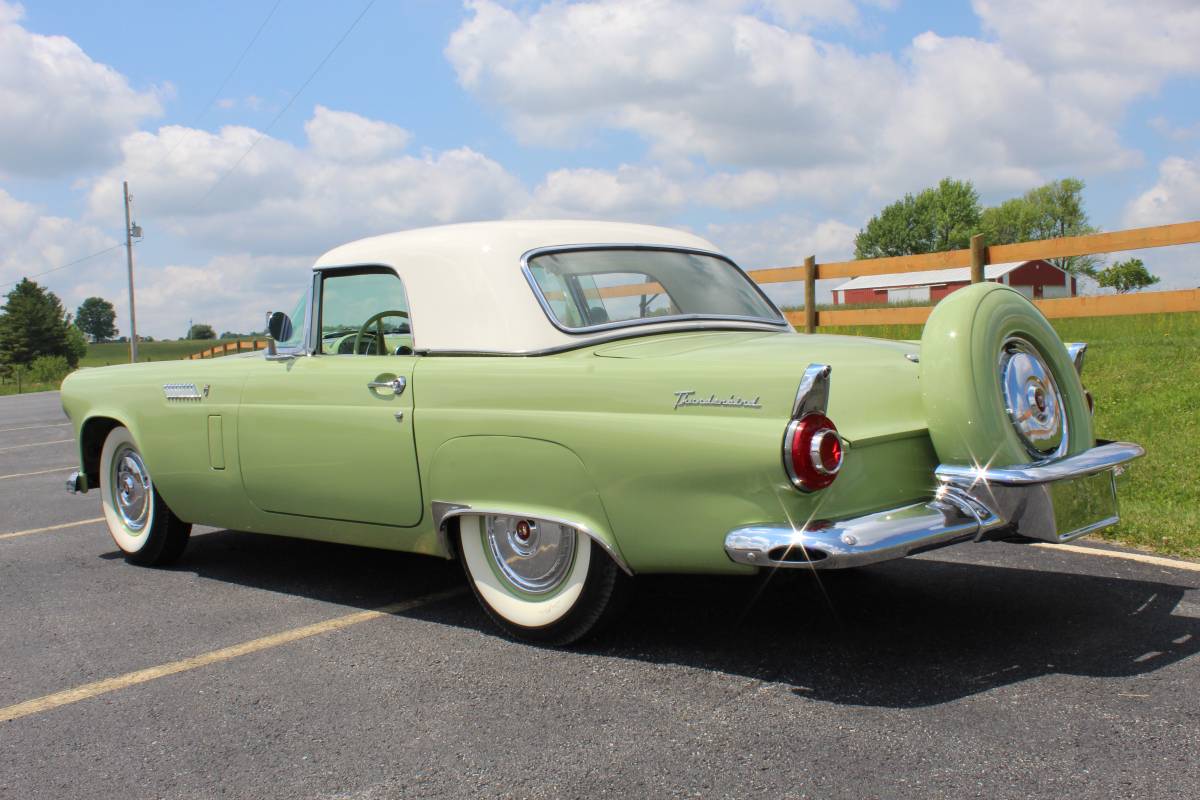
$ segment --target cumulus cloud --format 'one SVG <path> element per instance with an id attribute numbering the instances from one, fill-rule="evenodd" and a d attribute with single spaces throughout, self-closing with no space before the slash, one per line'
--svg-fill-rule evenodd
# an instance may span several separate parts
<path id="1" fill-rule="evenodd" d="M 682 185 L 658 168 L 623 165 L 613 171 L 589 168 L 556 170 L 549 173 L 535 190 L 533 202 L 521 215 L 535 217 L 560 217 L 626 219 L 638 221 L 661 220 L 684 206 L 688 198 Z"/>
<path id="2" fill-rule="evenodd" d="M 776 173 L 807 188 L 825 182 L 824 195 L 889 197 L 949 174 L 972 178 L 985 191 L 1022 189 L 1063 172 L 1115 169 L 1137 162 L 1137 156 L 1123 148 L 1110 121 L 1111 103 L 1094 101 L 1097 92 L 1086 75 L 1064 81 L 1029 66 L 1002 43 L 922 33 L 903 54 L 862 54 L 786 24 L 784 4 L 717 2 L 697 5 L 670 0 L 630 3 L 613 0 L 540 6 L 531 11 L 514 10 L 491 0 L 470 2 L 470 15 L 450 38 L 446 52 L 464 88 L 504 109 L 517 136 L 532 144 L 572 145 L 603 129 L 631 131 L 648 141 L 651 156 L 667 164 L 692 159 L 726 172 Z M 761 178 L 756 183 L 765 198 L 775 194 Z"/>
<path id="3" fill-rule="evenodd" d="M 1192 160 L 1177 156 L 1164 159 L 1159 167 L 1157 183 L 1133 200 L 1126 209 L 1125 221 L 1128 226 L 1135 227 L 1174 223 L 1187 220 L 1200 219 L 1200 159 Z"/>
<path id="4" fill-rule="evenodd" d="M 110 164 L 119 154 L 119 140 L 146 118 L 162 113 L 158 95 L 170 88 L 139 92 L 131 88 L 125 77 L 107 65 L 95 62 L 69 38 L 31 33 L 20 24 L 23 14 L 21 6 L 0 2 L 0 115 L 0 172 L 18 176 L 55 177 Z"/>
<path id="5" fill-rule="evenodd" d="M 803 215 L 787 213 L 766 219 L 747 223 L 710 224 L 704 234 L 745 269 L 798 265 L 808 256 L 815 255 L 819 261 L 829 262 L 852 258 L 856 228 L 836 219 L 815 220 Z M 780 305 L 798 305 L 803 303 L 803 285 L 796 283 L 763 285 L 767 294 Z M 831 288 L 840 281 L 818 282 L 818 302 L 826 302 L 832 299 Z"/>
<path id="6" fill-rule="evenodd" d="M 1131 85 L 1127 81 L 1155 83 L 1169 73 L 1200 73 L 1200 53 L 1195 44 L 1200 37 L 1200 6 L 1192 0 L 1141 0 L 1135 3 L 1122 0 L 973 0 L 972 4 L 984 27 L 1028 63 L 1050 69 L 1123 76 L 1119 86 Z"/>
<path id="7" fill-rule="evenodd" d="M 127 176 L 135 190 L 142 223 L 162 225 L 191 244 L 212 250 L 314 256 L 334 245 L 366 235 L 425 225 L 506 216 L 529 203 L 524 186 L 498 163 L 467 147 L 412 155 L 401 150 L 410 136 L 401 128 L 354 114 L 318 107 L 306 124 L 307 146 L 298 146 L 245 127 L 227 126 L 214 133 L 174 126 L 129 135 L 122 144 L 123 161 L 91 184 L 88 213 L 97 218 L 119 206 L 122 176 Z"/>

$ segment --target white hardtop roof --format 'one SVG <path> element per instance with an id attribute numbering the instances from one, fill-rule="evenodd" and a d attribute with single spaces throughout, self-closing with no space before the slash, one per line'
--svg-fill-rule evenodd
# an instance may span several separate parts
<path id="1" fill-rule="evenodd" d="M 711 242 L 692 234 L 667 228 L 627 223 L 559 220 L 516 220 L 457 224 L 392 233 L 351 242 L 328 251 L 317 260 L 314 269 L 354 265 L 381 265 L 393 268 L 402 279 L 408 296 L 415 349 L 422 351 L 529 353 L 611 338 L 615 331 L 607 330 L 584 334 L 568 334 L 553 326 L 521 270 L 521 257 L 533 249 L 587 244 L 660 246 L 720 252 Z M 626 328 L 643 333 L 697 326 L 697 322 L 677 321 Z M 746 327 L 762 328 L 762 324 L 747 323 Z"/>
<path id="2" fill-rule="evenodd" d="M 836 287 L 834 291 L 874 288 L 895 288 L 930 284 L 931 285 L 970 281 L 970 267 L 865 276 L 858 277 Z M 985 280 L 997 280 L 1030 261 L 1019 261 L 985 265 Z"/>

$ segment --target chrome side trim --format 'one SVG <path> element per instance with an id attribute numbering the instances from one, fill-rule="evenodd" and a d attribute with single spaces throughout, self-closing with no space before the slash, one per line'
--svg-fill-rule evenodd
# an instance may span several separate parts
<path id="1" fill-rule="evenodd" d="M 793 406 L 792 419 L 797 420 L 810 413 L 826 414 L 829 396 L 829 386 L 832 367 L 825 364 L 813 363 L 806 368 L 801 379 Z"/>
<path id="2" fill-rule="evenodd" d="M 1145 455 L 1145 450 L 1140 445 L 1124 442 L 1110 442 L 1092 448 L 1082 453 L 1052 461 L 1021 466 L 999 468 L 952 465 L 939 465 L 934 472 L 939 481 L 969 489 L 980 483 L 986 483 L 1013 486 L 1031 485 L 1084 476 L 1112 469 Z"/>
<path id="3" fill-rule="evenodd" d="M 564 333 L 575 335 L 642 325 L 661 324 L 665 322 L 706 320 L 723 321 L 738 321 L 769 325 L 777 328 L 791 330 L 791 326 L 786 317 L 758 284 L 727 256 L 718 252 L 695 248 L 665 245 L 654 245 L 631 243 L 590 243 L 539 247 L 525 252 L 520 258 L 520 267 L 539 304 L 553 326 Z M 538 256 L 553 253 L 590 251 L 618 250 L 674 252 L 701 255 L 716 258 L 727 263 L 748 282 L 778 317 L 774 320 L 764 318 L 733 315 L 708 315 L 700 314 L 678 315 L 629 320 L 579 327 L 564 326 L 557 318 L 529 269 L 529 261 Z"/>
<path id="4" fill-rule="evenodd" d="M 978 538 L 1002 522 L 998 517 L 953 493 L 940 494 L 933 500 L 845 520 L 815 522 L 799 529 L 784 525 L 757 525 L 736 529 L 725 537 L 725 550 L 730 559 L 740 564 L 787 568 L 834 569 L 859 566 L 890 560 Z"/>
<path id="5" fill-rule="evenodd" d="M 1068 354 L 1072 361 L 1078 375 L 1082 376 L 1082 371 L 1084 366 L 1085 356 L 1088 345 L 1086 342 L 1065 343 Z"/>
<path id="6" fill-rule="evenodd" d="M 476 508 L 469 505 L 442 501 L 432 501 L 432 515 L 439 542 L 447 558 L 453 558 L 454 550 L 446 528 L 446 521 L 452 518 L 467 515 L 499 515 L 523 517 L 534 520 L 539 520 L 574 528 L 586 534 L 603 549 L 626 574 L 633 576 L 634 574 L 620 554 L 592 530 L 574 521 L 556 517 L 551 517 L 540 514 L 528 514 L 520 510 L 498 508 L 494 507 Z"/>

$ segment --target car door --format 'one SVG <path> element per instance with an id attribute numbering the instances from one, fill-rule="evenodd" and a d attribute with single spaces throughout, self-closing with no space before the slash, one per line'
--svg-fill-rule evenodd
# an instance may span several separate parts
<path id="1" fill-rule="evenodd" d="M 238 436 L 243 485 L 250 501 L 267 512 L 394 526 L 415 526 L 420 520 L 423 508 L 412 424 L 414 357 L 406 296 L 401 279 L 391 270 L 380 266 L 322 270 L 314 282 L 312 323 L 308 327 L 306 347 L 300 352 L 268 357 L 246 382 L 239 411 Z"/>

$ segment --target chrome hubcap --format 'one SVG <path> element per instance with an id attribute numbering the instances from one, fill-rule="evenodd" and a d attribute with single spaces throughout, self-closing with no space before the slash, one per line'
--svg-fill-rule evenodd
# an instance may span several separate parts
<path id="1" fill-rule="evenodd" d="M 484 532 L 491 553 L 502 576 L 519 590 L 533 594 L 542 594 L 552 591 L 560 585 L 566 577 L 574 560 L 576 539 L 576 529 L 548 521 L 500 515 L 487 515 L 484 519 Z"/>
<path id="2" fill-rule="evenodd" d="M 130 447 L 126 446 L 118 451 L 113 460 L 112 491 L 114 504 L 125 526 L 133 532 L 140 532 L 148 521 L 152 499 L 152 484 L 147 470 L 139 454 Z"/>
<path id="3" fill-rule="evenodd" d="M 1002 391 L 1006 410 L 1026 450 L 1037 459 L 1056 457 L 1064 453 L 1067 447 L 1067 428 L 1062 398 L 1051 371 L 1034 346 L 1024 339 L 1015 337 L 1007 340 L 1001 348 L 999 367 Z"/>

